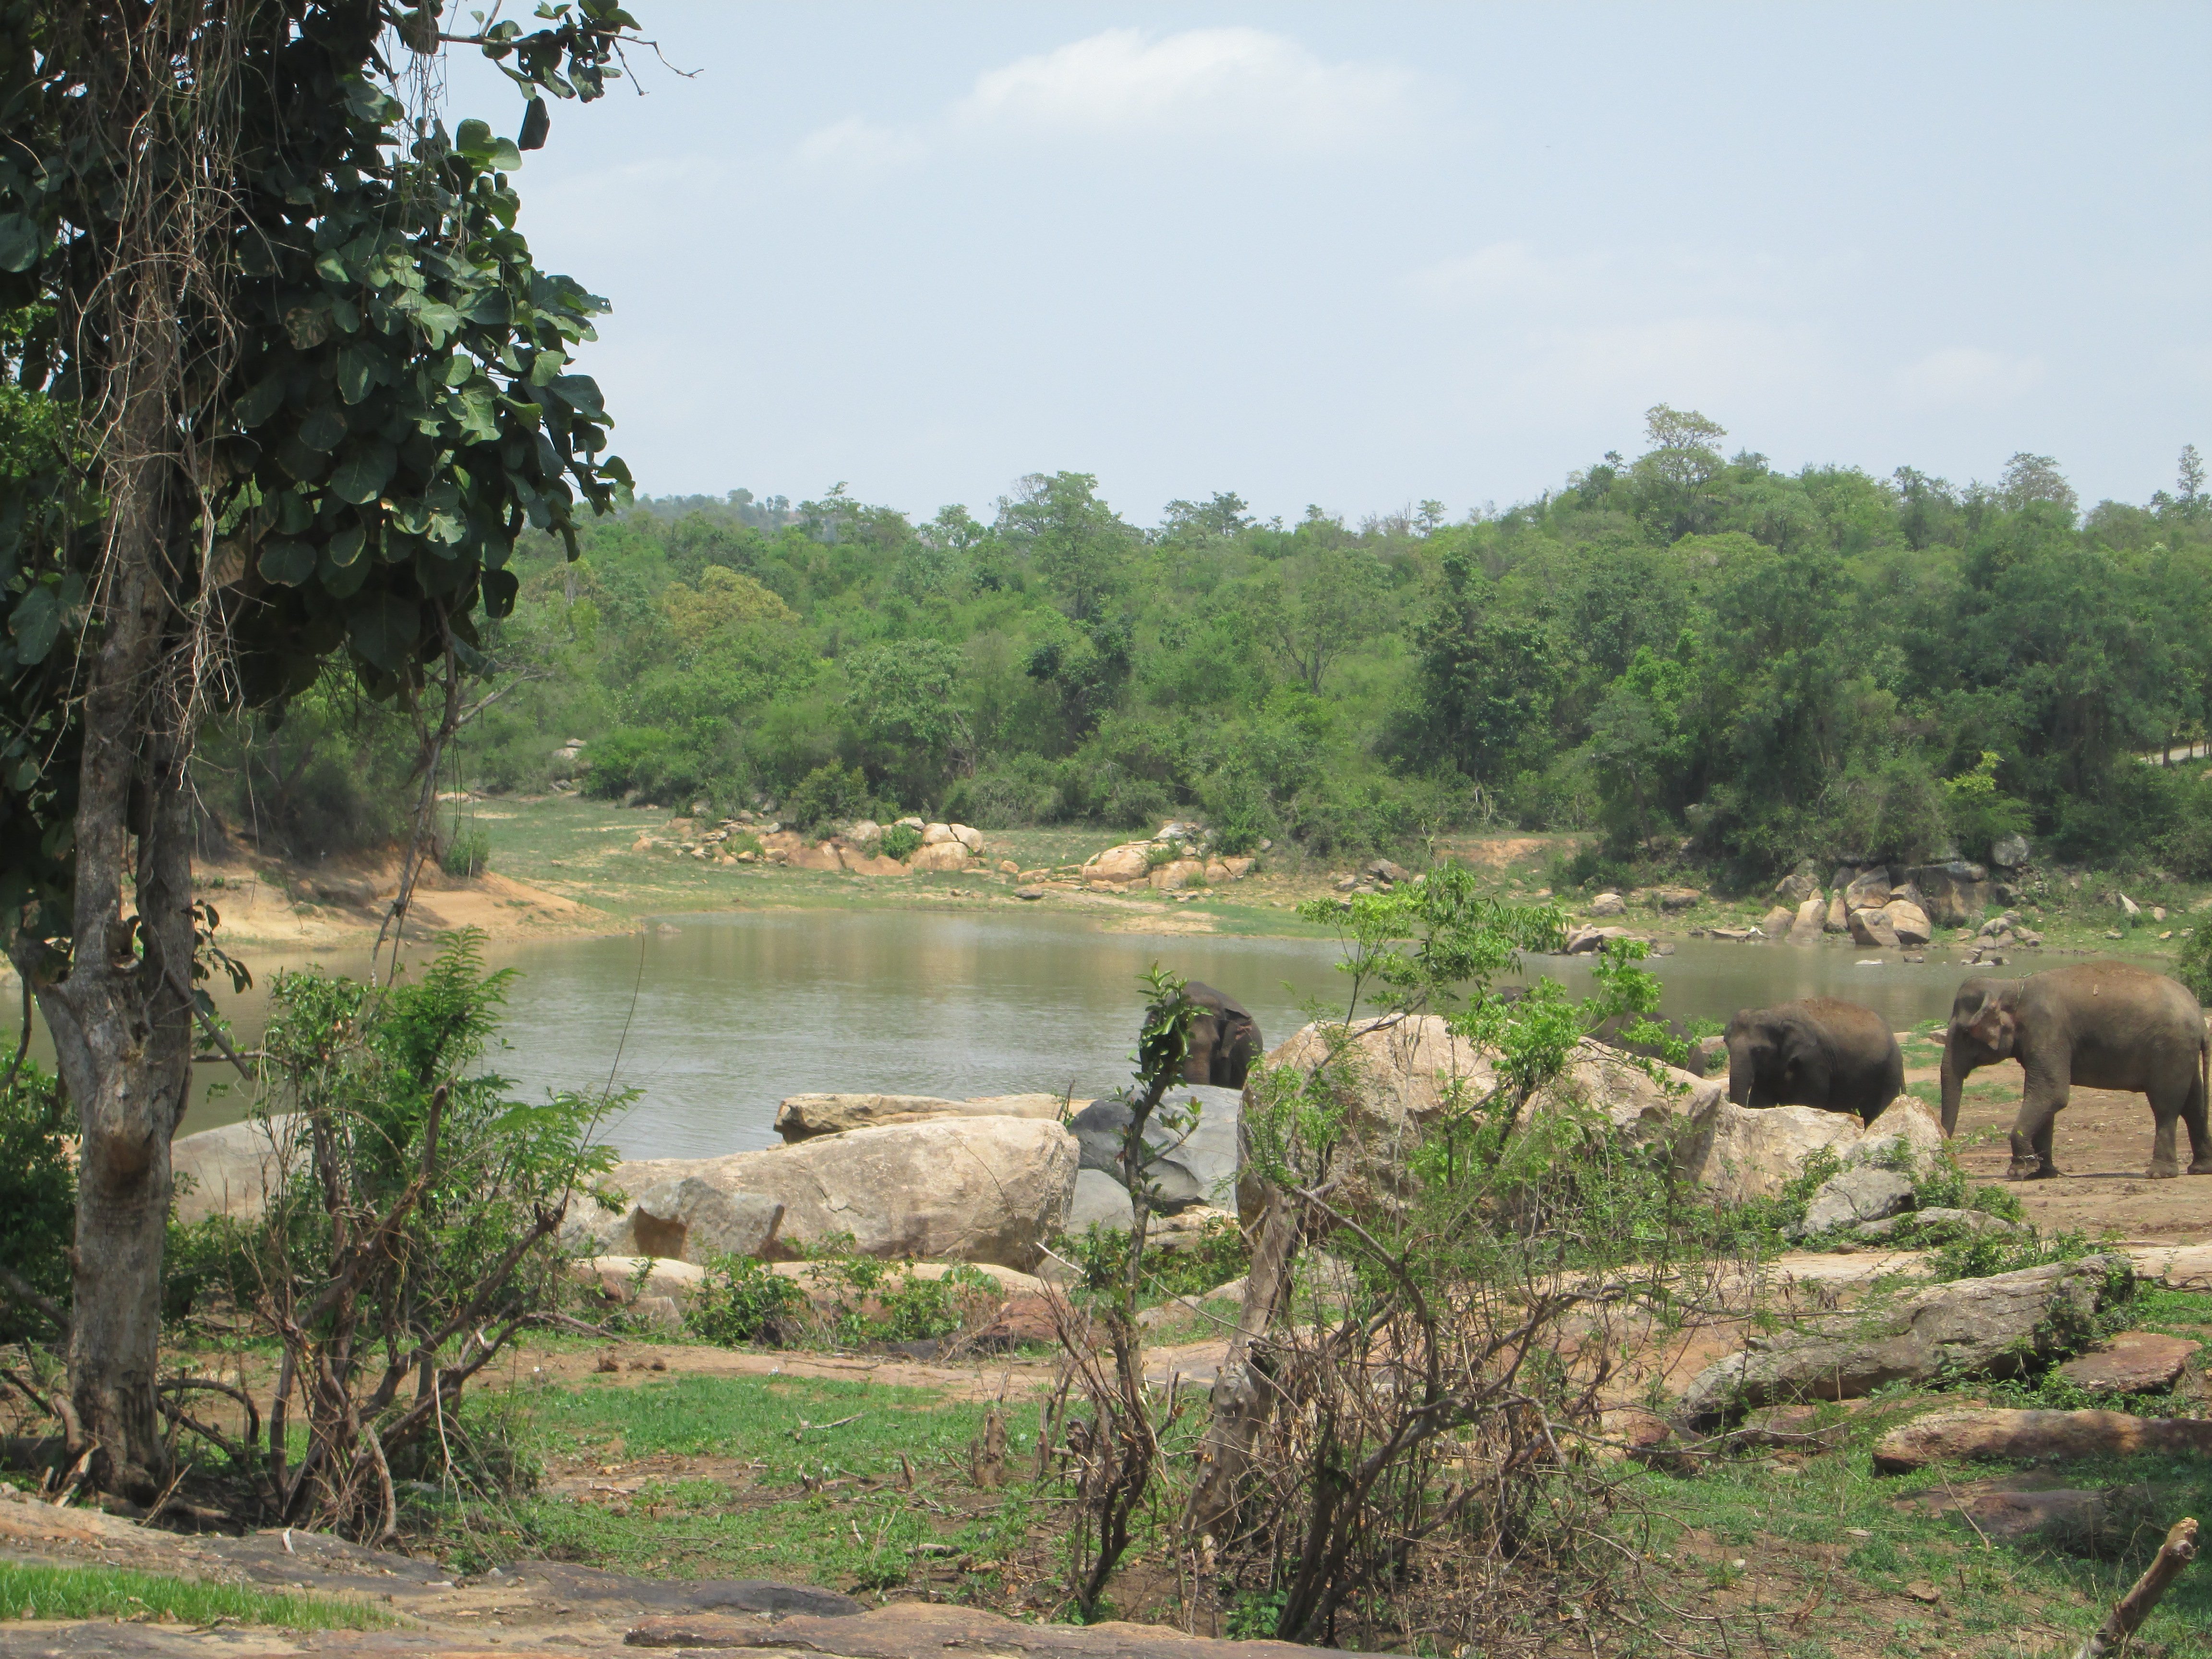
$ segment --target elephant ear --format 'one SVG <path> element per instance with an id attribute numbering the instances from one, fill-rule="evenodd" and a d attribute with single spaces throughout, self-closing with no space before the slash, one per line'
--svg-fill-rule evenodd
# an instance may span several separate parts
<path id="1" fill-rule="evenodd" d="M 1977 1042 L 2002 1058 L 2009 1056 L 2013 1049 L 2016 1023 L 2013 1015 L 1999 999 L 1992 996 L 1985 1001 L 1981 1010 L 1968 1024 L 1967 1029 Z"/>

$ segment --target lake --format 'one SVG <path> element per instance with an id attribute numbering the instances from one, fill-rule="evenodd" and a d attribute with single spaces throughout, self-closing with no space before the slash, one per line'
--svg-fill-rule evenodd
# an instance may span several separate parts
<path id="1" fill-rule="evenodd" d="M 531 1098 L 554 1088 L 642 1090 L 641 1098 L 610 1127 L 609 1136 L 629 1157 L 697 1157 L 771 1145 L 776 1103 L 797 1092 L 890 1092 L 956 1097 L 1050 1090 L 1087 1099 L 1127 1082 L 1143 995 L 1139 975 L 1156 963 L 1225 991 L 1251 1008 L 1270 1044 L 1293 1032 L 1315 1000 L 1340 1006 L 1346 987 L 1333 941 L 1120 932 L 1061 912 L 932 914 L 900 910 L 740 913 L 671 918 L 629 934 L 492 947 L 489 960 L 517 969 L 496 1065 Z M 1687 940 L 1650 964 L 1664 986 L 1662 1012 L 1723 1022 L 1738 1008 L 1817 994 L 1844 996 L 1879 1010 L 1898 1029 L 1945 1014 L 1965 969 L 1955 962 L 1861 963 L 1874 953 L 1834 942 L 1812 947 Z M 202 1089 L 184 1124 L 186 1133 L 237 1118 L 243 1108 L 225 1067 L 202 1066 Z M 1528 967 L 1580 993 L 1589 985 L 1586 958 L 1534 958 Z M 241 1040 L 256 1040 L 263 1006 L 259 988 L 226 1006 Z M 361 973 L 366 960 L 331 957 L 333 971 Z M 263 981 L 272 963 L 246 953 Z"/>

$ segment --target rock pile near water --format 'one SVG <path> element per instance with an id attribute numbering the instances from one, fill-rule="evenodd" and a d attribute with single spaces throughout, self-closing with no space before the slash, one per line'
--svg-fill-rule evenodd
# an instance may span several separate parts
<path id="1" fill-rule="evenodd" d="M 1086 887 L 1123 892 L 1139 886 L 1170 892 L 1202 885 L 1220 885 L 1241 880 L 1254 870 L 1255 860 L 1249 855 L 1223 855 L 1214 849 L 1211 833 L 1197 825 L 1170 822 L 1150 840 L 1121 843 L 1093 854 L 1080 868 L 1079 878 Z"/>

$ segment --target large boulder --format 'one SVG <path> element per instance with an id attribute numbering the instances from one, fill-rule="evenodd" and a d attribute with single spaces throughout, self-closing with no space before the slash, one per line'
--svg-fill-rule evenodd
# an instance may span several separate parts
<path id="1" fill-rule="evenodd" d="M 1268 1054 L 1247 1082 L 1243 1100 L 1237 1206 L 1247 1226 L 1255 1224 L 1267 1200 L 1267 1188 L 1248 1156 L 1257 1116 L 1270 1098 L 1273 1074 L 1288 1070 L 1314 1074 L 1344 1114 L 1341 1142 L 1335 1157 L 1338 1202 L 1355 1211 L 1368 1210 L 1401 1200 L 1407 1189 L 1405 1160 L 1427 1126 L 1455 1099 L 1478 1100 L 1492 1085 L 1494 1069 L 1472 1044 L 1450 1032 L 1440 1017 L 1391 1015 L 1352 1022 L 1310 1022 Z"/>
<path id="2" fill-rule="evenodd" d="M 1819 943 L 1822 932 L 1827 908 L 1824 900 L 1817 893 L 1804 901 L 1798 908 L 1788 933 L 1789 942 L 1793 945 L 1808 945 Z"/>
<path id="3" fill-rule="evenodd" d="M 1897 948 L 1900 942 L 1886 909 L 1867 908 L 1851 910 L 1847 920 L 1853 941 L 1863 946 L 1889 949 Z"/>
<path id="4" fill-rule="evenodd" d="M 1717 1089 L 1714 1096 L 1699 1097 L 1675 1146 L 1677 1176 L 1727 1205 L 1778 1196 L 1802 1176 L 1814 1153 L 1826 1148 L 1845 1170 L 1871 1164 L 1923 1172 L 1942 1154 L 1944 1141 L 1939 1124 L 1922 1102 L 1901 1096 L 1868 1127 L 1852 1115 L 1802 1106 L 1745 1108 L 1730 1102 Z"/>
<path id="5" fill-rule="evenodd" d="M 1989 1277 L 1935 1285 L 1892 1299 L 1796 1322 L 1792 1328 L 1709 1367 L 1691 1382 L 1683 1396 L 1684 1414 L 1694 1424 L 1721 1423 L 1745 1408 L 1802 1400 L 1861 1398 L 1887 1383 L 1979 1375 L 2011 1376 L 2070 1350 L 2092 1329 L 2094 1316 L 2131 1273 L 2126 1257 L 2094 1255 Z"/>
<path id="6" fill-rule="evenodd" d="M 1151 870 L 1148 878 L 1149 885 L 1157 890 L 1170 891 L 1181 890 L 1195 880 L 1203 881 L 1205 867 L 1203 861 L 1194 858 L 1177 858 Z"/>
<path id="7" fill-rule="evenodd" d="M 1044 1092 L 959 1100 L 920 1096 L 861 1093 L 799 1095 L 787 1098 L 779 1106 L 774 1126 L 785 1142 L 793 1143 L 854 1129 L 944 1118 L 997 1116 L 1058 1120 L 1066 1102 L 1063 1097 Z"/>
<path id="8" fill-rule="evenodd" d="M 220 1214 L 246 1222 L 259 1218 L 288 1169 L 304 1166 L 307 1149 L 294 1139 L 288 1115 L 255 1119 L 177 1138 L 171 1146 L 172 1168 L 179 1180 L 171 1214 L 179 1224 L 191 1225 Z"/>
<path id="9" fill-rule="evenodd" d="M 1778 880 L 1773 891 L 1777 897 L 1793 906 L 1817 895 L 1819 889 L 1817 879 L 1809 865 L 1802 865 L 1799 868 Z"/>
<path id="10" fill-rule="evenodd" d="M 633 1190 L 624 1189 L 623 1202 L 611 1211 L 586 1194 L 574 1199 L 560 1235 L 562 1246 L 574 1255 L 658 1258 L 702 1264 L 719 1256 L 763 1257 L 771 1254 L 784 1209 L 778 1201 L 758 1194 L 727 1191 L 690 1175 L 653 1180 Z"/>
<path id="11" fill-rule="evenodd" d="M 1155 1205 L 1171 1211 L 1212 1201 L 1227 1193 L 1236 1179 L 1242 1096 L 1237 1090 L 1180 1084 L 1170 1091 L 1146 1131 L 1148 1147 L 1164 1155 L 1150 1167 Z M 1121 1182 L 1120 1153 L 1133 1114 L 1126 1096 L 1116 1094 L 1094 1101 L 1070 1121 L 1079 1146 L 1082 1169 Z M 1194 1104 L 1197 1121 L 1181 1130 L 1167 1127 L 1160 1114 L 1173 1114 L 1181 1123 Z"/>
<path id="12" fill-rule="evenodd" d="M 1823 931 L 1829 933 L 1842 933 L 1849 931 L 1849 912 L 1842 890 L 1838 890 L 1829 898 L 1823 921 Z"/>
<path id="13" fill-rule="evenodd" d="M 1935 922 L 1954 927 L 1979 921 L 1994 895 L 1985 866 L 1960 860 L 1914 867 L 1906 872 L 1908 883 L 1920 894 L 1922 906 Z"/>
<path id="14" fill-rule="evenodd" d="M 915 851 L 908 860 L 907 867 L 915 872 L 957 872 L 967 868 L 970 860 L 969 849 L 957 840 L 948 840 L 925 845 Z"/>
<path id="15" fill-rule="evenodd" d="M 652 1181 L 693 1176 L 726 1192 L 762 1194 L 784 1206 L 779 1244 L 808 1249 L 848 1233 L 860 1255 L 991 1262 L 1029 1272 L 1042 1257 L 1045 1241 L 1061 1229 L 1073 1188 L 1079 1154 L 1075 1137 L 1056 1121 L 1008 1117 L 960 1117 L 856 1129 L 767 1150 L 704 1159 L 638 1161 L 617 1166 L 611 1183 L 624 1191 L 643 1190 Z"/>
<path id="16" fill-rule="evenodd" d="M 1694 1110 L 1674 1155 L 1678 1176 L 1728 1206 L 1778 1195 L 1802 1173 L 1808 1158 L 1824 1147 L 1840 1156 L 1860 1138 L 1861 1123 L 1850 1115 L 1798 1105 L 1747 1109 L 1728 1101 L 1723 1090 Z"/>
<path id="17" fill-rule="evenodd" d="M 1900 945 L 1917 945 L 1929 943 L 1933 935 L 1929 916 L 1920 906 L 1907 899 L 1894 898 L 1883 908 L 1881 914 L 1887 919 L 1891 930 Z"/>
<path id="18" fill-rule="evenodd" d="M 1876 1473 L 1908 1474 L 1936 1463 L 1981 1459 L 2040 1462 L 2148 1455 L 2195 1461 L 2212 1455 L 2212 1421 L 2200 1419 L 2158 1419 L 2103 1410 L 2028 1410 L 1969 1406 L 1937 1410 L 1890 1431 L 1876 1442 L 1871 1460 Z"/>
<path id="19" fill-rule="evenodd" d="M 1814 1192 L 1796 1234 L 1801 1237 L 1814 1237 L 1840 1228 L 1886 1220 L 1913 1207 L 1916 1187 L 1909 1176 L 1878 1164 L 1862 1164 L 1838 1172 Z"/>
<path id="20" fill-rule="evenodd" d="M 1947 1156 L 1947 1142 L 1937 1117 L 1923 1103 L 1909 1095 L 1897 1097 L 1841 1156 L 1845 1164 L 1877 1164 L 1924 1172 Z"/>
<path id="21" fill-rule="evenodd" d="M 1864 908 L 1879 908 L 1887 902 L 1891 896 L 1891 888 L 1887 870 L 1878 868 L 1864 872 L 1854 878 L 1844 890 L 1844 899 L 1847 913 Z"/>
<path id="22" fill-rule="evenodd" d="M 1247 1150 L 1237 1176 L 1238 1212 L 1248 1225 L 1255 1222 L 1267 1200 L 1266 1186 L 1249 1158 L 1253 1114 L 1264 1104 L 1270 1074 L 1287 1067 L 1311 1071 L 1336 1051 L 1329 1092 L 1345 1113 L 1342 1144 L 1334 1153 L 1330 1172 L 1339 1178 L 1336 1202 L 1356 1212 L 1391 1205 L 1407 1191 L 1407 1158 L 1431 1123 L 1455 1101 L 1471 1107 L 1498 1084 L 1493 1058 L 1449 1031 L 1442 1018 L 1425 1016 L 1310 1024 L 1271 1053 L 1246 1086 L 1240 1145 Z M 1595 1041 L 1580 1042 L 1562 1073 L 1523 1108 L 1523 1118 L 1569 1106 L 1601 1115 L 1614 1132 L 1639 1144 L 1673 1139 L 1700 1114 L 1724 1103 L 1724 1082 L 1647 1061 Z"/>
<path id="23" fill-rule="evenodd" d="M 1796 913 L 1791 908 L 1778 905 L 1769 910 L 1762 921 L 1760 929 L 1770 939 L 1781 939 L 1789 933 L 1795 921 Z"/>
<path id="24" fill-rule="evenodd" d="M 1105 849 L 1088 859 L 1080 870 L 1081 878 L 1088 884 L 1124 885 L 1146 879 L 1152 866 L 1148 843 L 1127 843 Z"/>
<path id="25" fill-rule="evenodd" d="M 1587 914 L 1595 917 L 1617 917 L 1626 915 L 1627 905 L 1618 891 L 1606 891 L 1595 896 L 1587 907 Z"/>
<path id="26" fill-rule="evenodd" d="M 2005 870 L 2016 870 L 2027 865 L 2031 851 L 2029 844 L 2024 836 L 2014 834 L 1998 838 L 1990 848 L 1990 863 Z"/>

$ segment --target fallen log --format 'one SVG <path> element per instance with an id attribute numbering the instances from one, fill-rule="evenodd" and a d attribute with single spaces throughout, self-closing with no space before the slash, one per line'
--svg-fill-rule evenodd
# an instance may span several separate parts
<path id="1" fill-rule="evenodd" d="M 1975 1407 L 1936 1411 L 1890 1431 L 1875 1443 L 1872 1462 L 1877 1474 L 1911 1473 L 1935 1462 L 1982 1460 L 2057 1461 L 2116 1455 L 2212 1454 L 2212 1420 L 2138 1418 L 2124 1413 L 2094 1410 L 2033 1410 Z"/>

